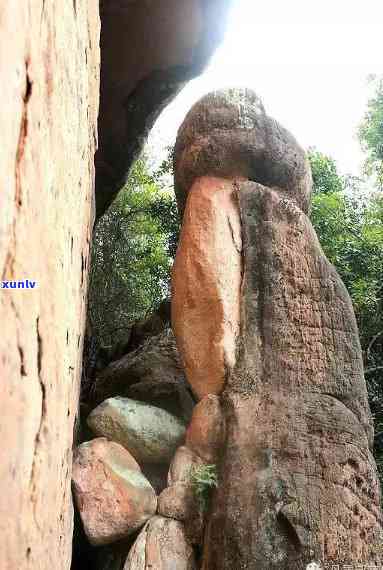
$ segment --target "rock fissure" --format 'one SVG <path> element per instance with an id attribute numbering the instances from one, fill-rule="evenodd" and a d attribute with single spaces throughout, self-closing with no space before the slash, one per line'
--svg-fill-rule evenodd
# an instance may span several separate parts
<path id="1" fill-rule="evenodd" d="M 27 136 L 28 136 L 28 106 L 32 93 L 32 82 L 29 75 L 29 60 L 25 60 L 25 86 L 24 93 L 22 97 L 23 105 L 21 114 L 20 129 L 15 162 L 15 200 L 17 207 L 21 207 L 22 203 L 20 174 L 20 170 L 23 159 Z"/>
<path id="2" fill-rule="evenodd" d="M 35 435 L 34 442 L 33 458 L 30 477 L 31 496 L 33 502 L 35 502 L 33 498 L 36 490 L 36 474 L 37 462 L 39 454 L 39 448 L 42 442 L 41 440 L 42 436 L 41 436 L 47 411 L 46 394 L 46 388 L 42 376 L 42 370 L 43 344 L 39 328 L 39 316 L 36 320 L 36 330 L 37 352 L 37 376 L 38 378 L 41 396 L 41 408 L 38 427 Z M 35 516 L 37 526 L 39 527 L 37 517 Z"/>

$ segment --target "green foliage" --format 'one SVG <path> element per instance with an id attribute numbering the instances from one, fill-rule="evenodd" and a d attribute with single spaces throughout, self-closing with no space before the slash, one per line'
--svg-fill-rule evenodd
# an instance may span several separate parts
<path id="1" fill-rule="evenodd" d="M 216 466 L 213 464 L 203 464 L 203 465 L 192 468 L 190 474 L 190 480 L 201 511 L 202 512 L 206 512 L 209 508 L 212 490 L 218 486 L 218 480 Z"/>
<path id="2" fill-rule="evenodd" d="M 365 169 L 367 174 L 374 174 L 381 188 L 383 187 L 383 77 L 378 78 L 374 77 L 372 79 L 375 89 L 375 93 L 368 103 L 368 108 L 358 132 L 360 141 L 367 156 L 365 163 Z"/>
<path id="3" fill-rule="evenodd" d="M 336 267 L 351 296 L 358 323 L 370 404 L 375 420 L 376 426 L 383 424 L 383 388 L 382 377 L 383 357 L 383 308 L 382 303 L 383 281 L 383 198 L 379 193 L 365 198 L 361 190 L 361 181 L 355 178 L 342 178 L 338 175 L 340 180 L 322 191 L 320 186 L 315 188 L 312 207 L 311 218 L 326 256 Z M 376 428 L 375 451 L 378 462 L 383 467 L 383 432 Z M 323 163 L 327 177 L 326 159 Z M 314 158 L 314 162 L 316 169 L 319 162 Z M 308 158 L 313 162 L 313 157 L 311 153 Z M 317 180 L 322 178 L 318 172 Z"/>
<path id="4" fill-rule="evenodd" d="M 339 176 L 335 162 L 332 158 L 321 153 L 314 148 L 309 148 L 308 155 L 312 171 L 314 192 L 326 194 L 334 192 L 341 192 L 344 188 L 344 180 Z"/>
<path id="5" fill-rule="evenodd" d="M 138 159 L 134 165 L 128 180 L 116 199 L 107 212 L 98 222 L 93 238 L 89 299 L 89 314 L 93 332 L 101 346 L 109 346 L 125 338 L 128 330 L 133 321 L 142 318 L 169 295 L 169 285 L 170 271 L 178 237 L 179 225 L 177 207 L 173 196 L 161 182 L 161 178 L 166 172 L 166 164 L 161 165 L 160 172 L 149 174 L 145 159 Z"/>

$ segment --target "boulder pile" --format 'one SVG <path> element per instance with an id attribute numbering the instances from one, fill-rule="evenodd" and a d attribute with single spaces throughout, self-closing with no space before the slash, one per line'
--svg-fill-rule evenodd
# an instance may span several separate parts
<path id="1" fill-rule="evenodd" d="M 131 540 L 132 544 L 122 570 L 144 570 L 148 568 L 190 570 L 197 568 L 198 551 L 202 545 L 205 514 L 198 500 L 192 477 L 195 470 L 207 464 L 214 464 L 224 431 L 218 396 L 210 395 L 196 404 L 185 378 L 172 332 L 168 329 L 145 341 L 142 346 L 111 363 L 102 372 L 97 381 L 98 392 L 94 408 L 87 417 L 87 427 L 95 438 L 81 443 L 74 452 L 73 489 L 76 504 L 87 539 L 92 546 L 112 545 L 121 566 L 121 543 Z M 100 403 L 100 393 L 109 396 Z"/>

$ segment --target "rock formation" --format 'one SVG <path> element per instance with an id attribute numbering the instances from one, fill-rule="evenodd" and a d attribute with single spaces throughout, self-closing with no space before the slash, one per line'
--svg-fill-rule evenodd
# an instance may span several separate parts
<path id="1" fill-rule="evenodd" d="M 0 116 L 1 147 L 0 170 L 0 271 L 3 280 L 28 278 L 37 282 L 33 291 L 0 289 L 0 319 L 2 330 L 0 341 L 0 479 L 2 491 L 0 498 L 0 569 L 5 570 L 69 569 L 71 560 L 73 517 L 71 498 L 71 478 L 73 427 L 77 413 L 88 264 L 88 254 L 93 218 L 94 169 L 93 164 L 96 143 L 99 83 L 99 19 L 97 3 L 84 0 L 73 2 L 26 0 L 22 2 L 0 2 L 0 74 L 2 97 Z"/>
<path id="2" fill-rule="evenodd" d="M 140 530 L 126 557 L 127 545 L 117 545 L 111 560 L 119 567 L 124 560 L 124 570 L 193 570 L 305 570 L 341 564 L 378 564 L 382 527 L 379 484 L 371 451 L 372 431 L 357 328 L 350 299 L 336 271 L 325 258 L 307 215 L 312 177 L 305 153 L 289 133 L 267 115 L 255 94 L 245 90 L 230 90 L 206 96 L 191 110 L 179 132 L 175 160 L 176 192 L 184 221 L 172 277 L 172 323 L 178 347 L 167 329 L 110 365 L 98 376 L 98 396 L 114 394 L 94 408 L 86 421 L 94 434 L 113 440 L 95 439 L 77 448 L 73 480 L 75 495 L 86 533 L 93 544 L 111 543 Z M 182 362 L 188 382 L 199 403 L 191 403 L 191 417 L 187 426 L 166 408 L 178 392 L 173 388 L 161 402 L 161 386 L 171 385 L 186 391 Z M 154 464 L 167 471 L 167 484 L 159 477 L 157 501 L 145 476 Z M 143 401 L 128 398 L 133 388 Z"/>
<path id="3" fill-rule="evenodd" d="M 232 0 L 136 0 L 122 1 L 100 0 L 101 30 L 101 81 L 99 127 L 99 146 L 96 158 L 96 198 L 97 216 L 101 215 L 113 200 L 125 180 L 131 164 L 141 149 L 152 126 L 161 111 L 184 85 L 186 81 L 199 74 L 222 37 L 229 6 Z"/>
<path id="4" fill-rule="evenodd" d="M 160 570 L 197 570 L 194 553 L 192 548 L 186 539 L 182 523 L 172 519 L 156 516 L 148 522 L 139 536 L 132 548 L 125 564 L 123 570 L 147 570 L 151 569 Z"/>
<path id="5" fill-rule="evenodd" d="M 100 86 L 100 15 L 101 19 L 101 106 L 98 125 L 100 148 L 96 158 L 97 182 L 97 209 L 100 214 L 116 195 L 132 161 L 155 117 L 186 80 L 199 73 L 219 40 L 230 0 L 163 0 L 156 2 L 129 0 L 100 2 L 87 0 L 61 1 L 25 0 L 21 2 L 2 2 L 0 8 L 0 74 L 2 89 L 0 128 L 2 136 L 0 210 L 0 270 L 3 280 L 28 278 L 37 281 L 36 289 L 27 291 L 0 290 L 0 320 L 3 329 L 0 341 L 0 434 L 1 438 L 0 479 L 3 491 L 0 498 L 0 570 L 69 570 L 71 560 L 73 513 L 70 488 L 74 423 L 77 414 L 87 287 L 88 253 L 94 214 L 94 156 L 97 144 L 97 121 Z"/>
<path id="6" fill-rule="evenodd" d="M 106 366 L 97 377 L 93 387 L 93 399 L 95 403 L 100 403 L 107 398 L 120 395 L 147 402 L 163 408 L 187 422 L 190 420 L 194 404 L 189 385 L 186 380 L 184 370 L 180 360 L 173 333 L 170 328 L 165 328 L 162 332 L 147 339 L 142 346 L 128 353 Z"/>
<path id="7" fill-rule="evenodd" d="M 349 298 L 336 273 L 324 257 L 308 219 L 310 175 L 304 154 L 291 135 L 266 115 L 258 99 L 248 92 L 233 91 L 205 97 L 190 113 L 180 131 L 176 151 L 176 192 L 184 222 L 173 282 L 173 324 L 188 379 L 198 403 L 183 442 L 183 421 L 191 417 L 193 404 L 178 363 L 171 357 L 145 368 L 138 353 L 129 362 L 132 382 L 126 387 L 120 374 L 111 394 L 150 402 L 180 429 L 161 454 L 168 472 L 168 487 L 159 495 L 158 515 L 153 516 L 157 497 L 134 461 L 117 443 L 95 440 L 76 449 L 74 489 L 89 537 L 96 543 L 115 540 L 144 525 L 127 558 L 128 544 L 116 545 L 115 564 L 125 569 L 191 570 L 197 567 L 202 528 L 207 521 L 202 564 L 205 570 L 314 568 L 323 562 L 378 563 L 381 522 L 378 481 L 370 450 L 372 435 L 356 326 Z M 1 125 L 0 267 L 3 280 L 28 278 L 38 282 L 34 291 L 1 290 L 0 321 L 5 329 L 0 339 L 0 433 L 2 445 L 0 459 L 0 566 L 1 570 L 66 570 L 70 569 L 73 516 L 70 486 L 74 424 L 77 415 L 88 269 L 88 254 L 94 215 L 94 154 L 96 150 L 99 93 L 101 101 L 98 124 L 99 146 L 96 158 L 97 215 L 102 213 L 115 196 L 158 113 L 186 80 L 198 73 L 218 42 L 229 0 L 104 1 L 100 3 L 87 0 L 3 2 L 0 8 L 0 73 L 2 88 Z M 189 474 L 205 465 L 207 461 L 217 463 L 220 483 L 205 518 L 195 506 Z M 102 516 L 87 527 L 84 508 L 96 507 L 84 495 L 98 498 Z M 141 515 L 127 524 L 126 512 L 139 494 Z M 135 449 L 145 449 L 145 434 L 141 432 Z M 178 397 L 181 409 L 176 413 L 168 401 Z M 107 568 L 107 553 L 98 568 Z"/>
<path id="8" fill-rule="evenodd" d="M 85 531 L 91 544 L 96 545 L 108 544 L 125 538 L 141 527 L 145 522 L 155 514 L 157 505 L 156 494 L 150 484 L 143 475 L 139 465 L 124 447 L 103 437 L 84 443 L 77 448 L 74 459 L 73 472 L 74 493 Z"/>
<path id="9" fill-rule="evenodd" d="M 225 425 L 225 438 L 218 453 L 219 483 L 209 515 L 202 564 L 203 570 L 298 570 L 326 564 L 378 563 L 382 524 L 379 483 L 372 453 L 372 423 L 368 405 L 358 333 L 350 298 L 336 271 L 325 258 L 307 215 L 312 180 L 305 154 L 292 136 L 266 114 L 256 95 L 246 90 L 230 90 L 205 96 L 189 113 L 178 135 L 175 160 L 176 191 L 180 209 L 184 212 L 182 232 L 173 272 L 172 309 L 173 326 L 189 382 L 199 399 L 209 394 L 218 394 Z M 198 411 L 193 412 L 200 415 L 196 424 L 210 424 L 209 406 Z M 215 430 L 205 429 L 207 443 Z M 198 447 L 203 448 L 203 433 L 200 429 Z"/>
<path id="10" fill-rule="evenodd" d="M 149 463 L 160 463 L 164 461 L 170 461 L 177 447 L 183 442 L 185 434 L 185 426 L 181 421 L 164 410 L 147 404 L 126 398 L 118 397 L 108 399 L 97 407 L 88 417 L 88 425 L 96 435 L 110 438 L 124 446 L 140 464 Z"/>

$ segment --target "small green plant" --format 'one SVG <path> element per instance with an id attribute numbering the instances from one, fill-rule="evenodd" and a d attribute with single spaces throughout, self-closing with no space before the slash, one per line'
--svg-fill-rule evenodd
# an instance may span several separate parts
<path id="1" fill-rule="evenodd" d="M 212 489 L 218 486 L 217 468 L 214 464 L 206 464 L 192 468 L 190 472 L 190 480 L 201 511 L 205 513 L 208 509 L 210 502 Z"/>

